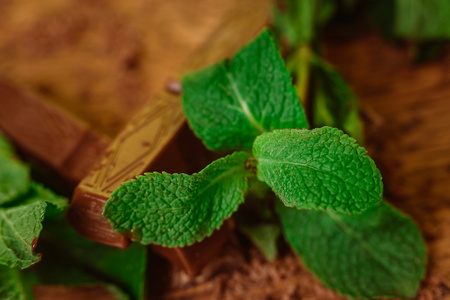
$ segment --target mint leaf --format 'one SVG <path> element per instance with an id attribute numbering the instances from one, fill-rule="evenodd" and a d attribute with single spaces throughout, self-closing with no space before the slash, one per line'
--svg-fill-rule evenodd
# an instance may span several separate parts
<path id="1" fill-rule="evenodd" d="M 7 139 L 2 135 L 0 133 L 0 156 L 5 156 L 9 157 L 13 156 L 14 152 L 14 151 L 11 145 Z"/>
<path id="2" fill-rule="evenodd" d="M 24 193 L 28 190 L 30 181 L 29 177 L 29 168 L 24 164 L 11 156 L 3 156 L 0 152 L 0 205 L 8 202 L 12 200 L 18 196 Z"/>
<path id="3" fill-rule="evenodd" d="M 206 146 L 213 150 L 251 148 L 253 141 L 260 133 L 277 128 L 304 128 L 308 127 L 304 113 L 292 84 L 289 74 L 284 67 L 283 61 L 276 49 L 268 32 L 264 31 L 258 38 L 245 47 L 229 61 L 225 61 L 195 73 L 185 76 L 182 81 L 183 87 L 183 107 L 191 127 L 198 136 L 203 139 Z"/>
<path id="4" fill-rule="evenodd" d="M 146 247 L 136 243 L 125 249 L 119 249 L 103 245 L 89 240 L 81 236 L 72 229 L 61 214 L 45 220 L 38 247 L 43 256 L 42 261 L 32 268 L 26 270 L 39 278 L 40 284 L 51 285 L 70 285 L 93 284 L 101 283 L 111 290 L 109 286 L 119 290 L 123 295 L 124 291 L 132 299 L 143 299 L 144 295 L 145 272 L 146 266 Z"/>
<path id="5" fill-rule="evenodd" d="M 34 239 L 38 237 L 42 227 L 41 223 L 44 218 L 45 209 L 47 205 L 45 202 L 40 201 L 10 208 L 0 208 L 0 263 L 12 267 L 27 268 L 40 260 L 39 256 L 34 255 L 32 245 Z"/>
<path id="6" fill-rule="evenodd" d="M 332 213 L 287 208 L 279 202 L 277 206 L 281 219 L 285 236 L 297 254 L 301 256 L 304 264 L 329 287 L 347 296 L 372 299 L 382 297 L 396 297 L 409 298 L 414 296 L 418 290 L 420 281 L 425 276 L 426 249 L 423 240 L 417 227 L 411 219 L 385 203 L 369 210 L 363 214 L 350 216 Z"/>
<path id="7" fill-rule="evenodd" d="M 371 158 L 366 155 L 366 150 L 356 144 L 355 140 L 336 128 L 324 127 L 319 129 L 309 130 L 301 129 L 277 130 L 263 134 L 256 139 L 253 146 L 253 153 L 258 162 L 257 169 L 258 178 L 268 184 L 286 206 L 291 207 L 326 210 L 350 214 L 355 213 L 360 213 L 381 202 L 383 186 L 380 173 Z"/>
<path id="8" fill-rule="evenodd" d="M 292 46 L 297 46 L 311 43 L 314 38 L 317 27 L 324 25 L 332 16 L 336 9 L 336 3 L 332 0 L 288 0 L 286 1 L 279 1 L 281 8 L 275 8 L 273 12 L 275 27 L 279 29 L 282 34 L 286 36 Z"/>
<path id="9" fill-rule="evenodd" d="M 16 269 L 12 269 L 8 267 L 0 265 L 0 299 L 7 300 L 26 300 L 22 287 L 18 273 L 19 271 Z"/>
<path id="10" fill-rule="evenodd" d="M 408 39 L 422 40 L 439 39 L 443 39 L 450 38 L 450 24 L 449 20 L 450 10 L 450 1 L 446 0 L 396 0 L 394 28 L 394 31 L 397 36 Z"/>
<path id="11" fill-rule="evenodd" d="M 336 127 L 341 129 L 361 143 L 363 139 L 362 125 L 359 119 L 359 114 L 358 103 L 352 91 L 340 74 L 329 65 L 318 57 L 316 57 L 311 61 L 313 69 L 315 86 L 315 98 L 313 102 L 314 108 L 314 126 L 318 127 L 327 126 Z"/>
<path id="12" fill-rule="evenodd" d="M 241 225 L 239 228 L 260 250 L 269 261 L 273 261 L 277 254 L 277 240 L 280 234 L 280 229 L 278 225 L 274 224 L 258 224 L 254 225 Z"/>
<path id="13" fill-rule="evenodd" d="M 211 235 L 214 229 L 219 228 L 225 219 L 231 215 L 244 200 L 244 195 L 247 190 L 247 179 L 250 173 L 244 166 L 250 155 L 244 152 L 236 152 L 230 155 L 217 160 L 198 173 L 193 175 L 160 173 L 155 172 L 146 174 L 123 184 L 113 192 L 104 209 L 104 215 L 116 231 L 130 234 L 134 240 L 139 240 L 143 244 L 153 243 L 171 247 L 187 246 L 201 240 L 205 237 Z"/>
<path id="14" fill-rule="evenodd" d="M 68 206 L 68 202 L 66 198 L 57 195 L 50 190 L 46 188 L 42 185 L 31 181 L 30 192 L 31 193 L 27 195 L 27 199 L 24 203 L 30 203 L 39 201 L 43 201 L 49 204 L 46 209 L 46 216 L 53 215 L 58 213 L 62 211 Z"/>

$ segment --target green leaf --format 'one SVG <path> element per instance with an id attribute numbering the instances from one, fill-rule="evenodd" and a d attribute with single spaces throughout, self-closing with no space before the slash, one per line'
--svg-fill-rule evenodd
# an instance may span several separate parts
<path id="1" fill-rule="evenodd" d="M 260 133 L 277 128 L 306 128 L 308 125 L 302 108 L 282 60 L 268 32 L 264 31 L 258 38 L 245 47 L 229 61 L 225 61 L 198 72 L 187 75 L 182 79 L 183 89 L 183 107 L 191 127 L 194 131 L 204 142 L 207 147 L 214 150 L 236 149 L 245 148 L 250 149 L 254 140 Z"/>
<path id="2" fill-rule="evenodd" d="M 20 272 L 16 269 L 12 269 L 8 267 L 0 265 L 0 299 L 5 300 L 25 300 L 25 294 L 23 290 L 18 272 Z"/>
<path id="3" fill-rule="evenodd" d="M 314 36 L 314 20 L 315 4 L 316 0 L 292 0 L 288 1 L 283 1 L 285 6 L 287 6 L 283 11 L 275 8 L 274 12 L 275 26 L 279 27 L 282 33 L 287 37 L 291 44 L 295 46 L 303 44 L 309 44 L 312 40 Z"/>
<path id="4" fill-rule="evenodd" d="M 46 216 L 56 214 L 64 210 L 68 205 L 68 201 L 66 198 L 57 195 L 50 190 L 46 188 L 42 185 L 34 182 L 31 182 L 30 194 L 29 194 L 25 203 L 30 203 L 34 202 L 43 201 L 49 204 L 46 209 Z"/>
<path id="5" fill-rule="evenodd" d="M 239 228 L 244 234 L 248 236 L 251 240 L 260 250 L 269 261 L 273 261 L 277 254 L 277 240 L 280 234 L 280 229 L 278 225 L 274 224 L 262 224 L 250 225 L 241 225 Z"/>
<path id="6" fill-rule="evenodd" d="M 122 233 L 129 233 L 134 240 L 139 240 L 143 244 L 153 243 L 171 247 L 188 246 L 212 234 L 213 230 L 220 227 L 225 219 L 231 215 L 244 200 L 244 195 L 247 190 L 247 179 L 250 173 L 244 166 L 250 155 L 244 152 L 236 152 L 230 155 L 215 161 L 198 173 L 190 176 L 185 174 L 147 173 L 143 176 L 138 176 L 136 180 L 123 183 L 121 187 L 114 191 L 105 206 L 103 215 L 109 220 L 115 230 Z"/>
<path id="7" fill-rule="evenodd" d="M 280 30 L 282 35 L 286 36 L 292 46 L 295 47 L 306 44 L 310 44 L 316 35 L 317 28 L 326 24 L 333 15 L 336 9 L 335 1 L 331 0 L 289 0 L 285 1 L 279 1 L 281 8 L 275 8 L 273 12 L 275 27 Z"/>
<path id="8" fill-rule="evenodd" d="M 11 145 L 7 139 L 1 134 L 0 135 L 0 156 L 12 157 L 14 155 L 14 151 Z"/>
<path id="9" fill-rule="evenodd" d="M 28 190 L 30 181 L 29 168 L 24 164 L 11 156 L 6 156 L 0 155 L 0 205 L 8 202 L 12 200 L 18 196 L 24 193 Z"/>
<path id="10" fill-rule="evenodd" d="M 34 264 L 40 260 L 40 256 L 34 254 L 32 247 L 42 228 L 42 222 L 44 218 L 45 211 L 47 203 L 40 201 L 10 208 L 0 208 L 0 263 L 12 267 L 26 268 Z"/>
<path id="11" fill-rule="evenodd" d="M 257 169 L 258 178 L 268 184 L 286 206 L 291 207 L 326 210 L 347 213 L 347 214 L 360 213 L 377 204 L 382 200 L 382 193 L 383 187 L 380 173 L 371 158 L 366 155 L 366 150 L 356 144 L 355 140 L 344 134 L 338 129 L 327 127 L 311 130 L 300 129 L 278 130 L 263 134 L 256 139 L 253 148 L 253 153 L 258 162 Z"/>
<path id="12" fill-rule="evenodd" d="M 363 139 L 362 125 L 359 118 L 359 114 L 358 103 L 352 91 L 340 74 L 329 65 L 322 61 L 319 57 L 315 57 L 312 61 L 315 83 L 315 98 L 313 102 L 314 108 L 314 126 L 318 127 L 327 126 L 336 127 L 342 130 L 354 138 L 361 144 Z"/>
<path id="13" fill-rule="evenodd" d="M 394 31 L 397 36 L 408 39 L 420 40 L 441 39 L 446 39 L 450 38 L 450 1 L 446 0 L 396 0 Z"/>
<path id="14" fill-rule="evenodd" d="M 127 293 L 132 299 L 143 299 L 144 295 L 145 272 L 146 266 L 146 247 L 136 243 L 125 249 L 119 249 L 103 245 L 86 239 L 74 231 L 63 217 L 59 215 L 45 221 L 38 248 L 43 254 L 42 261 L 34 267 L 25 271 L 34 273 L 38 277 L 41 284 L 60 285 L 102 284 L 109 288 L 111 285 L 123 293 Z"/>
<path id="15" fill-rule="evenodd" d="M 383 297 L 396 297 L 409 298 L 415 295 L 425 274 L 426 250 L 423 239 L 417 227 L 411 219 L 385 203 L 369 210 L 363 214 L 350 216 L 326 212 L 290 209 L 280 203 L 277 207 L 280 215 L 286 239 L 301 258 L 304 264 L 329 287 L 344 295 L 352 297 L 373 299 Z"/>

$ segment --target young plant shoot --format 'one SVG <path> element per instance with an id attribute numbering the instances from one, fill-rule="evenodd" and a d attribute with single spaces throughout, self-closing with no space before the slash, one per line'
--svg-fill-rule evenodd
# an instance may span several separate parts
<path id="1" fill-rule="evenodd" d="M 358 146 L 355 140 L 336 128 L 324 127 L 310 130 L 302 107 L 290 78 L 268 32 L 264 32 L 231 59 L 183 77 L 183 107 L 191 127 L 209 149 L 238 151 L 215 161 L 197 174 L 148 173 L 124 184 L 115 191 L 105 206 L 104 215 L 118 232 L 125 233 L 143 244 L 151 243 L 171 247 L 190 245 L 208 236 L 238 209 L 248 189 L 249 179 L 254 176 L 268 185 L 280 200 L 276 206 L 286 239 L 308 268 L 329 287 L 344 295 L 355 298 L 410 297 L 415 294 L 425 273 L 426 250 L 420 233 L 412 220 L 384 202 L 382 197 L 383 187 L 380 173 L 364 148 Z"/>

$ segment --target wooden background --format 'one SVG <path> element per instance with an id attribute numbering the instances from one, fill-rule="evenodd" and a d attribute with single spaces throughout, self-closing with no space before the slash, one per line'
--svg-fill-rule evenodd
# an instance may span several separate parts
<path id="1" fill-rule="evenodd" d="M 270 21 L 270 0 L 172 0 L 100 1 L 77 0 L 62 1 L 0 0 L 0 75 L 60 106 L 112 138 L 148 98 L 163 88 L 167 80 L 191 68 L 193 60 L 206 64 L 231 55 Z M 450 49 L 436 61 L 412 67 L 406 47 L 391 44 L 371 32 L 345 40 L 329 40 L 324 44 L 325 55 L 339 70 L 350 83 L 361 101 L 369 151 L 382 170 L 388 200 L 415 218 L 424 234 L 429 250 L 429 269 L 417 299 L 450 299 L 450 155 Z M 155 258 L 154 269 L 150 263 L 149 273 L 158 283 L 148 284 L 152 299 L 340 299 L 335 293 L 329 291 L 298 263 L 297 257 L 285 249 L 274 263 L 268 263 L 257 250 L 234 235 L 218 257 L 207 267 L 201 276 L 191 280 L 178 270 L 172 268 L 163 276 L 158 268 L 164 269 L 164 263 Z M 51 299 L 51 294 L 42 290 L 41 299 Z"/>

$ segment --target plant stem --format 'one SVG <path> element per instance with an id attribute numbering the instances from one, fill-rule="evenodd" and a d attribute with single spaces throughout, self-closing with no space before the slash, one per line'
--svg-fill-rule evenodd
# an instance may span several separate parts
<path id="1" fill-rule="evenodd" d="M 306 106 L 307 100 L 308 89 L 310 78 L 310 62 L 312 54 L 311 47 L 307 44 L 299 46 L 296 50 L 296 55 L 295 53 L 297 65 L 295 69 L 296 82 L 295 87 L 298 95 L 303 105 Z"/>

